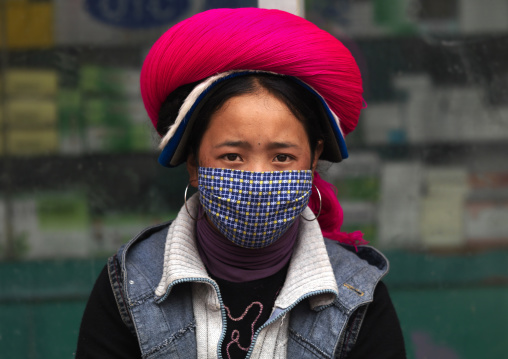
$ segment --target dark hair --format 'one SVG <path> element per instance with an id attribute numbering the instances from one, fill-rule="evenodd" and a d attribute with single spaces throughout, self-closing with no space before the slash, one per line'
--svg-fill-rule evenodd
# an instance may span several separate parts
<path id="1" fill-rule="evenodd" d="M 267 91 L 285 104 L 299 121 L 303 124 L 306 131 L 312 157 L 319 140 L 324 140 L 322 125 L 323 107 L 319 100 L 313 94 L 303 87 L 295 80 L 287 76 L 261 73 L 234 77 L 217 84 L 203 100 L 191 130 L 192 135 L 189 141 L 187 151 L 197 155 L 202 137 L 207 129 L 211 116 L 223 106 L 226 101 L 236 96 L 255 93 L 262 89 Z M 182 103 L 197 83 L 192 83 L 181 86 L 171 93 L 161 107 L 157 127 L 159 134 L 164 135 L 168 128 L 174 123 Z"/>

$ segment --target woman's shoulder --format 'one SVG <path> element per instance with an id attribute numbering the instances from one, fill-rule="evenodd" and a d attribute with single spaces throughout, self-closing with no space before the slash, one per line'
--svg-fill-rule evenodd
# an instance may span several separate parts
<path id="1" fill-rule="evenodd" d="M 147 227 L 140 232 L 128 242 L 120 247 L 116 254 L 117 259 L 121 262 L 125 260 L 127 252 L 129 254 L 129 258 L 133 260 L 139 259 L 138 257 L 143 257 L 140 259 L 145 259 L 146 255 L 152 255 L 155 253 L 163 253 L 168 230 L 172 222 L 171 220 L 163 223 L 158 224 Z"/>
<path id="2" fill-rule="evenodd" d="M 338 301 L 346 308 L 354 308 L 363 303 L 372 302 L 374 298 L 374 292 L 380 281 L 388 272 L 390 266 L 386 257 L 381 252 L 374 248 L 369 246 L 352 246 L 344 245 L 336 241 L 325 239 L 326 248 L 338 287 L 339 292 Z"/>
<path id="3" fill-rule="evenodd" d="M 364 245 L 354 246 L 341 243 L 337 241 L 325 238 L 325 244 L 332 266 L 337 265 L 348 266 L 352 265 L 361 266 L 371 266 L 380 271 L 385 272 L 389 271 L 389 263 L 387 258 L 377 249 L 373 247 Z"/>

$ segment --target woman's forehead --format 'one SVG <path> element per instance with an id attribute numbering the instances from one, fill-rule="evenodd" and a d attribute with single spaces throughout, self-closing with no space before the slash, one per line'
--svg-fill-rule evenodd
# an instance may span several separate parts
<path id="1" fill-rule="evenodd" d="M 217 111 L 212 115 L 205 136 L 210 140 L 216 143 L 239 141 L 249 142 L 254 141 L 262 142 L 264 144 L 271 142 L 293 142 L 297 143 L 303 139 L 308 141 L 304 126 L 294 115 L 284 103 L 268 92 L 264 91 L 259 93 L 236 96 L 230 99 Z"/>

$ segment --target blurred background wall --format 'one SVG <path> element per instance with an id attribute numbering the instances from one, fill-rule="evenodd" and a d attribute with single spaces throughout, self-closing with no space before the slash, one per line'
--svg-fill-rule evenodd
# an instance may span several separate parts
<path id="1" fill-rule="evenodd" d="M 323 176 L 336 185 L 345 213 L 345 230 L 362 230 L 370 244 L 383 250 L 391 262 L 391 271 L 386 280 L 401 321 L 409 358 L 506 358 L 508 351 L 508 118 L 508 1 L 502 0 L 306 0 L 304 16 L 341 39 L 356 57 L 364 77 L 366 107 L 357 130 L 347 138 L 351 157 L 340 165 L 320 164 Z M 171 219 L 180 207 L 187 179 L 184 168 L 168 170 L 157 165 L 156 136 L 144 111 L 138 85 L 141 62 L 153 42 L 171 25 L 197 12 L 216 7 L 258 6 L 256 0 L 0 0 L 0 358 L 72 358 L 82 313 L 93 284 L 107 257 L 147 225 Z"/>

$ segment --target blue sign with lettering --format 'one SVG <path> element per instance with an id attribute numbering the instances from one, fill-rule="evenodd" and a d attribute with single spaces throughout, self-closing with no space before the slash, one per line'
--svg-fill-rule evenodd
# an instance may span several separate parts
<path id="1" fill-rule="evenodd" d="M 105 23 L 121 27 L 134 28 L 146 28 L 158 26 L 174 22 L 180 19 L 183 14 L 189 11 L 191 0 L 85 0 L 85 6 L 87 11 L 95 18 Z"/>

